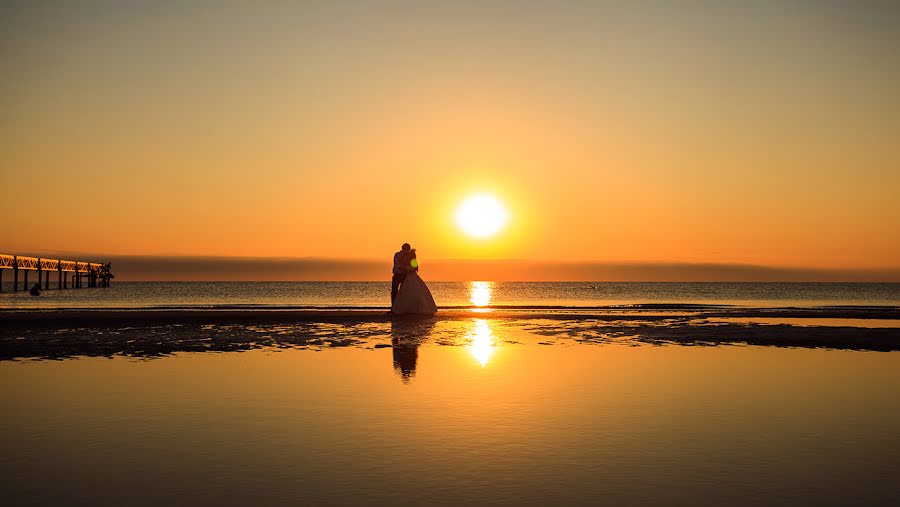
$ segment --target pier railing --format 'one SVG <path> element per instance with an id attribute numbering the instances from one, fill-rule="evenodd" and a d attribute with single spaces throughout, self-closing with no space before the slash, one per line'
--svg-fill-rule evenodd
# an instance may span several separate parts
<path id="1" fill-rule="evenodd" d="M 23 289 L 28 291 L 28 272 L 37 271 L 37 282 L 40 286 L 43 279 L 43 290 L 50 289 L 49 274 L 55 271 L 58 275 L 58 289 L 65 289 L 69 287 L 69 273 L 72 273 L 72 288 L 93 287 L 108 287 L 113 276 L 110 263 L 99 263 L 14 255 L 0 254 L 0 290 L 2 290 L 2 279 L 4 270 L 13 270 L 13 291 L 19 291 L 19 271 L 23 271 Z"/>

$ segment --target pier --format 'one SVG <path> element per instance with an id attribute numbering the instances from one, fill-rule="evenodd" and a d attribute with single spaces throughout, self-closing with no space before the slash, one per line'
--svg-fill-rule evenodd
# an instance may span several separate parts
<path id="1" fill-rule="evenodd" d="M 0 254 L 0 291 L 2 291 L 3 274 L 5 270 L 11 270 L 13 274 L 13 291 L 19 291 L 19 272 L 23 271 L 23 290 L 29 291 L 28 273 L 32 271 L 37 271 L 37 282 L 45 290 L 50 290 L 50 272 L 56 272 L 58 280 L 57 289 L 69 289 L 69 274 L 71 273 L 71 288 L 96 287 L 109 287 L 112 278 L 111 263 L 98 263 L 24 256 Z"/>

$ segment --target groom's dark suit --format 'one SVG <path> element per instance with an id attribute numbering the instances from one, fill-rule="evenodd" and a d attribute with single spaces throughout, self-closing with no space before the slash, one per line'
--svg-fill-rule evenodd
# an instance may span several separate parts
<path id="1" fill-rule="evenodd" d="M 394 256 L 392 281 L 391 300 L 392 304 L 396 297 L 401 283 L 405 280 L 407 273 L 402 265 L 403 263 L 404 252 L 398 251 Z"/>

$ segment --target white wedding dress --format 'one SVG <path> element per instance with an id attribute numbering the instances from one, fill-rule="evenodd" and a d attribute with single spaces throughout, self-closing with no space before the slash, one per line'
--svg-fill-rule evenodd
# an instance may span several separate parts
<path id="1" fill-rule="evenodd" d="M 400 286 L 399 291 L 392 305 L 392 312 L 396 314 L 417 314 L 432 315 L 436 313 L 437 307 L 428 287 L 416 271 L 412 271 L 406 277 Z"/>

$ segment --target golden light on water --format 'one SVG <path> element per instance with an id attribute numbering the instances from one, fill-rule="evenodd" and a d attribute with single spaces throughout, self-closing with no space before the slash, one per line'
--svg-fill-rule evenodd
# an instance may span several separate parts
<path id="1" fill-rule="evenodd" d="M 492 297 L 492 282 L 484 281 L 474 281 L 470 283 L 469 293 L 470 291 L 470 302 L 476 307 L 483 308 L 490 305 Z"/>
<path id="2" fill-rule="evenodd" d="M 485 319 L 477 319 L 473 328 L 469 333 L 467 337 L 471 342 L 468 348 L 474 359 L 483 367 L 487 364 L 495 349 L 494 340 L 491 327 Z"/>
<path id="3" fill-rule="evenodd" d="M 495 235 L 506 225 L 508 214 L 505 208 L 498 199 L 491 195 L 485 194 L 477 194 L 469 197 L 458 207 L 456 214 L 456 223 L 468 235 L 475 238 L 487 238 Z"/>

